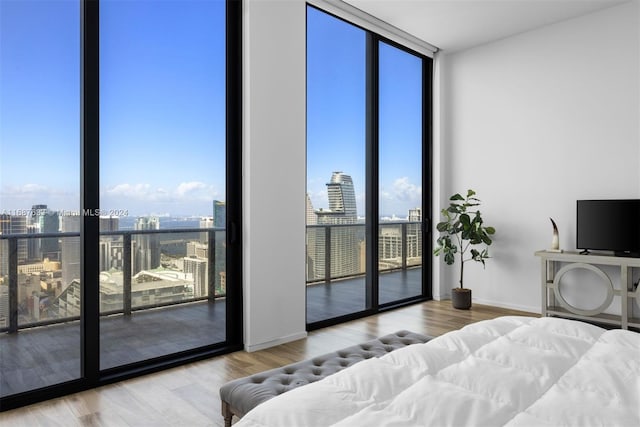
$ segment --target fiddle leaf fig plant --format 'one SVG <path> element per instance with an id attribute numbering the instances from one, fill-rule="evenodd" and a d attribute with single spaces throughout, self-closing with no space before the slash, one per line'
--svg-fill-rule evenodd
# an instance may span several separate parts
<path id="1" fill-rule="evenodd" d="M 469 189 L 465 198 L 458 193 L 450 197 L 450 207 L 441 210 L 443 221 L 437 224 L 436 228 L 441 234 L 437 241 L 437 247 L 433 250 L 436 256 L 443 255 L 446 265 L 453 265 L 458 255 L 460 262 L 460 273 L 459 288 L 463 289 L 464 264 L 469 261 L 481 262 L 485 267 L 485 262 L 489 257 L 488 248 L 492 243 L 490 236 L 496 232 L 494 227 L 484 225 L 481 213 L 478 209 L 482 201 L 475 197 L 475 191 Z M 474 248 L 474 246 L 480 246 L 479 248 Z"/>

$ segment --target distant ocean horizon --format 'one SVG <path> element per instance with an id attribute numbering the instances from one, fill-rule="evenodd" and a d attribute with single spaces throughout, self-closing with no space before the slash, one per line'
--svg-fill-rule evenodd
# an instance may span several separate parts
<path id="1" fill-rule="evenodd" d="M 199 228 L 200 224 L 200 217 L 164 217 L 159 217 L 160 229 L 174 229 L 195 228 Z M 138 217 L 128 216 L 119 218 L 119 230 L 133 230 L 135 222 Z"/>

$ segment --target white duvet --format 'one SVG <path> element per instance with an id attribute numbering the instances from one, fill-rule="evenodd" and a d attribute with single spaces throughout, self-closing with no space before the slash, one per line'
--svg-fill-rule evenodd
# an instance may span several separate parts
<path id="1" fill-rule="evenodd" d="M 640 334 L 623 330 L 607 330 L 582 322 L 552 318 L 503 317 L 497 319 L 475 323 L 422 344 L 410 345 L 381 357 L 364 361 L 315 383 L 294 389 L 257 406 L 237 423 L 236 427 L 368 426 L 554 426 L 563 425 L 586 426 L 640 426 Z"/>

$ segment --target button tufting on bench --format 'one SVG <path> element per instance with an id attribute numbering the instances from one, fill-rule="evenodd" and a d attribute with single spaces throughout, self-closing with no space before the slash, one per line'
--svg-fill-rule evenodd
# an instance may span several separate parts
<path id="1" fill-rule="evenodd" d="M 404 330 L 371 341 L 353 346 L 307 360 L 295 363 L 229 382 L 220 388 L 220 394 L 226 426 L 231 424 L 231 415 L 242 416 L 260 403 L 294 388 L 315 382 L 354 364 L 366 359 L 382 356 L 397 349 L 412 344 L 426 342 L 432 338 Z"/>

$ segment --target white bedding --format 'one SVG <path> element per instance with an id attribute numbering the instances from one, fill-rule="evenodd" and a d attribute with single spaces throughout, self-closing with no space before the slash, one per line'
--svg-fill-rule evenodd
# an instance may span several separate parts
<path id="1" fill-rule="evenodd" d="M 582 322 L 552 318 L 502 317 L 497 319 L 476 323 L 436 338 L 426 343 L 408 346 L 378 358 L 369 359 L 319 381 L 290 391 L 257 406 L 237 423 L 236 427 L 368 426 L 524 426 L 591 425 L 640 427 L 640 334 L 623 330 L 607 330 Z"/>

